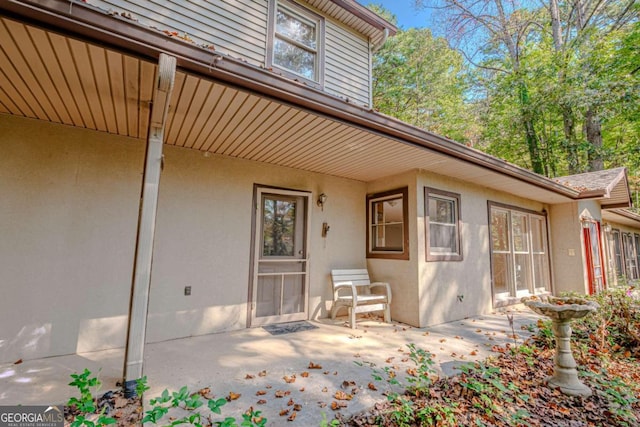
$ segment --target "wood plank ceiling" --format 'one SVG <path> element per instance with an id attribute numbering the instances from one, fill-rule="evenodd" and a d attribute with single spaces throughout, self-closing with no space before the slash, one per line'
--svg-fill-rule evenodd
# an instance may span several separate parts
<path id="1" fill-rule="evenodd" d="M 567 198 L 541 188 L 429 150 L 400 142 L 385 136 L 324 117 L 247 92 L 178 71 L 165 134 L 167 144 L 228 156 L 263 162 L 367 182 L 415 169 L 421 169 L 461 179 L 491 188 L 550 203 L 565 202 Z M 0 112 L 141 139 L 146 138 L 151 96 L 157 65 L 138 58 L 54 33 L 5 18 L 0 18 Z"/>

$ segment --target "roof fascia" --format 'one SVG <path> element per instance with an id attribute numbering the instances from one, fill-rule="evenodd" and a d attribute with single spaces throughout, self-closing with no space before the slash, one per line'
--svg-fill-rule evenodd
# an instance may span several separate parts
<path id="1" fill-rule="evenodd" d="M 608 197 L 610 193 L 607 190 L 603 189 L 598 189 L 594 190 L 590 190 L 584 191 L 579 193 L 579 199 L 599 199 Z"/>
<path id="2" fill-rule="evenodd" d="M 615 214 L 640 223 L 640 215 L 625 209 L 611 209 L 610 213 L 611 212 Z"/>
<path id="3" fill-rule="evenodd" d="M 623 208 L 627 208 L 631 207 L 630 203 L 617 203 L 615 204 L 601 204 L 601 208 L 606 210 L 610 210 Z"/>
<path id="4" fill-rule="evenodd" d="M 395 35 L 397 32 L 397 27 L 367 8 L 354 1 L 344 0 L 331 0 L 331 2 L 344 9 L 371 25 L 376 28 L 382 31 L 385 29 L 389 29 L 389 35 Z"/>
<path id="5" fill-rule="evenodd" d="M 580 192 L 510 163 L 459 143 L 357 105 L 348 103 L 336 97 L 236 59 L 221 55 L 180 40 L 168 37 L 159 31 L 148 28 L 127 19 L 107 14 L 96 8 L 74 1 L 71 8 L 68 0 L 9 0 L 0 2 L 0 11 L 10 17 L 61 33 L 156 61 L 160 53 L 167 53 L 177 58 L 178 67 L 205 78 L 219 81 L 242 89 L 254 91 L 264 96 L 395 140 L 399 142 L 446 155 L 574 200 L 580 198 Z"/>

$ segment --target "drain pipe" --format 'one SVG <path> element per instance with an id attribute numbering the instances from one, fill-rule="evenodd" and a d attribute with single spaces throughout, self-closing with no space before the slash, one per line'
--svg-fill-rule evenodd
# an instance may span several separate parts
<path id="1" fill-rule="evenodd" d="M 124 395 L 128 398 L 136 396 L 137 379 L 142 378 L 148 307 L 151 277 L 152 260 L 160 176 L 162 166 L 163 154 L 164 131 L 172 92 L 175 80 L 176 58 L 165 54 L 159 55 L 157 79 L 153 95 L 150 116 L 139 215 L 129 312 L 127 336 L 125 354 L 123 387 Z"/>
<path id="2" fill-rule="evenodd" d="M 373 69 L 373 56 L 385 43 L 389 36 L 389 29 L 385 27 L 383 30 L 383 35 L 381 40 L 376 44 L 371 44 L 369 51 L 369 109 L 373 109 L 373 75 L 372 77 Z"/>

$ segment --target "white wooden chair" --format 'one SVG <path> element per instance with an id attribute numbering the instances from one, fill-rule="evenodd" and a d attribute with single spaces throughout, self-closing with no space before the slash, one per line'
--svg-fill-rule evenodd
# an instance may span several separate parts
<path id="1" fill-rule="evenodd" d="M 367 269 L 336 269 L 331 272 L 334 297 L 331 313 L 331 318 L 334 320 L 338 311 L 341 307 L 346 307 L 348 310 L 350 325 L 352 329 L 356 329 L 356 313 L 376 311 L 384 311 L 384 318 L 385 322 L 391 322 L 390 307 L 392 296 L 390 284 L 382 282 L 375 282 L 371 283 Z"/>

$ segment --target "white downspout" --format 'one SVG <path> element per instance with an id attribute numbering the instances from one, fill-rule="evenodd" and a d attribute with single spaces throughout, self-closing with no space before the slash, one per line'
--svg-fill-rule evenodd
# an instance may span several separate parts
<path id="1" fill-rule="evenodd" d="M 151 271 L 160 176 L 162 166 L 163 152 L 164 132 L 170 101 L 175 79 L 176 65 L 176 58 L 165 54 L 160 54 L 158 65 L 158 75 L 153 95 L 149 124 L 139 216 L 129 313 L 125 355 L 123 388 L 126 397 L 136 396 L 136 384 L 138 379 L 142 378 L 148 307 L 151 277 Z"/>
<path id="2" fill-rule="evenodd" d="M 373 109 L 373 78 L 372 74 L 373 70 L 373 66 L 372 63 L 374 54 L 384 45 L 389 36 L 389 29 L 384 27 L 383 32 L 383 37 L 376 45 L 370 44 L 369 55 L 369 109 Z"/>

